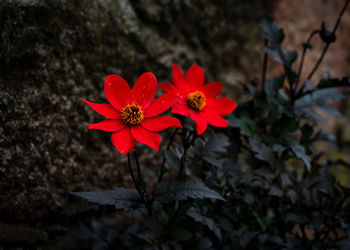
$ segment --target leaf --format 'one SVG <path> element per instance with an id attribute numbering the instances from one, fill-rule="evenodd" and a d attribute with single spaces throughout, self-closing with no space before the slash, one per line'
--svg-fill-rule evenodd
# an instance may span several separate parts
<path id="1" fill-rule="evenodd" d="M 252 232 L 248 231 L 246 232 L 242 235 L 241 236 L 239 241 L 240 245 L 243 249 L 246 249 L 248 246 L 255 238 L 258 234 L 257 232 Z"/>
<path id="2" fill-rule="evenodd" d="M 118 209 L 122 209 L 128 212 L 142 213 L 145 212 L 145 207 L 139 195 L 136 190 L 127 188 L 120 187 L 113 190 L 100 191 L 82 192 L 72 192 L 71 194 L 81 197 L 88 200 L 88 201 L 93 203 L 97 203 L 101 205 L 112 205 Z"/>
<path id="3" fill-rule="evenodd" d="M 291 200 L 292 204 L 295 204 L 297 199 L 297 194 L 295 190 L 291 189 L 289 190 L 288 190 L 286 194 L 287 196 Z"/>
<path id="4" fill-rule="evenodd" d="M 303 160 L 307 168 L 307 170 L 309 170 L 311 169 L 311 165 L 309 156 L 306 155 L 304 147 L 303 147 L 299 144 L 294 141 L 293 139 L 289 138 L 288 137 L 287 142 L 288 144 L 297 158 L 299 158 Z"/>
<path id="5" fill-rule="evenodd" d="M 298 55 L 299 54 L 295 51 L 291 51 L 284 49 L 283 48 L 284 57 L 283 64 L 289 68 L 292 64 L 297 59 Z"/>
<path id="6" fill-rule="evenodd" d="M 272 185 L 268 194 L 273 196 L 282 197 L 283 193 L 281 189 L 276 185 Z"/>
<path id="7" fill-rule="evenodd" d="M 192 218 L 197 222 L 199 222 L 208 227 L 217 237 L 221 242 L 222 238 L 221 230 L 216 226 L 215 221 L 202 215 L 195 209 L 193 207 L 189 209 L 186 214 Z"/>
<path id="8" fill-rule="evenodd" d="M 330 88 L 332 89 L 320 89 L 312 92 L 306 95 L 295 101 L 295 109 L 301 111 L 306 108 L 311 107 L 317 105 L 317 102 L 329 100 L 336 100 L 336 101 L 341 99 L 345 96 L 339 91 L 335 88 Z"/>
<path id="9" fill-rule="evenodd" d="M 180 229 L 175 227 L 170 230 L 170 236 L 174 239 L 180 241 L 187 241 L 191 239 L 193 235 L 194 234 L 190 231 L 185 229 Z"/>
<path id="10" fill-rule="evenodd" d="M 282 173 L 280 177 L 281 177 L 281 179 L 282 187 L 285 188 L 292 185 L 293 184 L 289 177 L 289 175 L 285 173 Z"/>
<path id="11" fill-rule="evenodd" d="M 226 149 L 230 144 L 230 143 L 227 137 L 223 135 L 219 134 L 211 134 L 205 146 L 205 150 L 206 150 L 209 152 L 225 152 L 228 150 Z"/>
<path id="12" fill-rule="evenodd" d="M 138 238 L 143 240 L 147 242 L 148 244 L 152 245 L 156 245 L 157 241 L 157 234 L 152 232 L 141 232 L 143 233 L 132 234 L 134 235 Z"/>
<path id="13" fill-rule="evenodd" d="M 327 113 L 331 115 L 338 116 L 338 117 L 342 115 L 341 114 L 334 106 L 330 104 L 325 101 L 317 101 L 316 104 L 317 107 L 322 109 L 323 110 Z"/>
<path id="14" fill-rule="evenodd" d="M 243 131 L 247 133 L 248 135 L 252 135 L 257 134 L 257 132 L 258 130 L 256 125 L 253 120 L 248 117 L 244 115 L 238 118 L 233 115 L 231 115 L 229 122 L 229 126 L 231 127 L 235 127 L 239 128 Z"/>
<path id="15" fill-rule="evenodd" d="M 267 146 L 261 142 L 258 141 L 254 139 L 250 138 L 249 141 L 249 142 L 252 147 L 252 148 L 256 153 L 255 157 L 260 160 L 268 162 L 271 167 L 274 168 L 274 154 L 272 150 Z"/>
<path id="16" fill-rule="evenodd" d="M 209 238 L 205 237 L 203 238 L 201 238 L 195 246 L 195 249 L 199 249 L 201 250 L 205 249 L 209 249 L 211 248 L 213 243 L 212 242 Z"/>
<path id="17" fill-rule="evenodd" d="M 196 149 L 197 155 L 201 156 L 201 158 L 205 160 L 211 164 L 217 167 L 221 167 L 222 166 L 221 162 L 217 160 L 214 153 L 217 152 L 227 152 L 227 148 L 230 144 L 230 143 L 226 136 L 214 134 L 211 134 L 204 146 L 203 145 L 199 140 L 196 140 Z"/>
<path id="18" fill-rule="evenodd" d="M 157 185 L 156 192 L 156 198 L 161 201 L 168 202 L 174 200 L 187 200 L 188 198 L 197 199 L 201 199 L 208 198 L 213 199 L 226 200 L 221 196 L 217 192 L 213 190 L 208 188 L 205 184 L 201 182 L 197 182 L 190 179 L 183 180 L 167 179 Z"/>
<path id="19" fill-rule="evenodd" d="M 261 51 L 265 53 L 269 54 L 273 56 L 275 61 L 280 63 L 286 67 L 289 70 L 292 64 L 296 59 L 298 55 L 296 51 L 291 51 L 284 49 L 280 48 L 278 44 L 277 46 L 266 46 L 261 48 Z M 290 72 L 287 73 L 291 73 L 291 70 Z"/>
<path id="20" fill-rule="evenodd" d="M 280 105 L 280 103 L 278 97 L 278 91 L 281 87 L 282 88 L 285 77 L 283 74 L 282 76 L 270 79 L 271 80 L 266 81 L 265 85 L 264 86 L 264 90 L 266 94 L 274 104 L 279 105 Z"/>
<path id="21" fill-rule="evenodd" d="M 273 45 L 277 45 L 281 43 L 283 41 L 285 34 L 284 36 L 284 31 L 280 28 L 276 22 L 274 22 L 272 18 L 268 16 L 265 16 L 261 21 L 259 25 L 264 31 L 265 36 Z"/>
<path id="22" fill-rule="evenodd" d="M 256 169 L 254 172 L 259 175 L 265 177 L 267 179 L 272 179 L 276 176 L 272 173 L 271 172 L 268 168 L 261 167 L 263 168 Z"/>

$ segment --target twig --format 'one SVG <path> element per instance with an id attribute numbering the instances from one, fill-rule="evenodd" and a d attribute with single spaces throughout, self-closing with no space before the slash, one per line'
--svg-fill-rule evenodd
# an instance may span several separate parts
<path id="1" fill-rule="evenodd" d="M 143 201 L 145 201 L 141 191 L 139 188 L 139 185 L 137 183 L 134 175 L 133 172 L 131 165 L 130 153 L 127 154 L 128 163 L 129 171 L 132 178 L 132 180 L 136 188 L 138 193 L 139 193 L 140 197 Z"/>
<path id="2" fill-rule="evenodd" d="M 183 127 L 183 143 L 184 149 L 183 156 L 185 157 L 187 153 L 188 150 L 194 141 L 194 140 L 196 137 L 196 136 L 195 132 L 191 132 L 187 139 L 186 138 L 186 131 Z M 179 171 L 177 178 L 177 179 L 181 179 L 184 169 L 184 162 L 185 161 L 181 160 L 181 163 Z M 186 140 L 189 139 L 190 141 Z M 192 139 L 191 137 L 192 134 Z"/>
<path id="3" fill-rule="evenodd" d="M 161 164 L 160 174 L 158 178 L 158 183 L 160 183 L 164 174 L 165 164 L 166 160 L 164 156 L 163 158 L 162 165 Z M 179 128 L 178 129 L 177 127 L 171 136 L 167 145 L 167 151 L 169 151 L 171 145 L 174 139 L 177 132 L 178 132 Z"/>
<path id="4" fill-rule="evenodd" d="M 310 45 L 312 39 L 314 35 L 319 33 L 321 31 L 319 30 L 314 30 L 310 35 L 306 42 L 307 43 L 304 43 L 302 55 L 301 60 L 299 67 L 297 76 L 298 76 L 296 81 L 295 88 L 295 93 L 297 90 L 298 84 L 300 80 L 303 66 L 304 61 L 306 52 L 308 48 Z"/>
<path id="5" fill-rule="evenodd" d="M 307 78 L 307 80 L 310 80 L 318 68 L 322 61 L 329 47 L 330 43 L 327 43 L 324 48 L 321 54 L 321 55 L 313 69 Z M 332 32 L 334 35 L 336 31 L 339 26 L 341 19 L 348 5 L 350 0 L 346 0 L 346 1 L 338 17 L 335 25 Z"/>
<path id="6" fill-rule="evenodd" d="M 136 152 L 135 151 L 133 152 L 136 163 L 138 173 L 139 181 L 143 181 L 142 175 L 141 173 L 140 166 Z"/>
<path id="7" fill-rule="evenodd" d="M 261 82 L 261 90 L 265 89 L 264 88 L 264 86 L 266 79 L 267 66 L 268 60 L 268 54 L 266 53 L 264 53 L 263 66 Z M 268 40 L 266 37 L 264 40 L 264 46 L 265 48 L 268 44 Z"/>
<path id="8" fill-rule="evenodd" d="M 144 191 L 143 193 L 138 183 L 135 178 L 131 165 L 131 160 L 130 153 L 127 154 L 128 162 L 128 166 L 130 174 L 132 178 L 132 180 L 141 199 L 145 205 L 147 209 L 149 216 L 152 217 L 152 210 L 150 204 L 151 204 L 148 199 L 148 198 L 145 199 Z M 139 165 L 138 162 L 137 158 L 135 158 L 137 165 Z M 140 174 L 139 177 L 141 176 Z M 139 168 L 139 166 L 137 167 Z"/>

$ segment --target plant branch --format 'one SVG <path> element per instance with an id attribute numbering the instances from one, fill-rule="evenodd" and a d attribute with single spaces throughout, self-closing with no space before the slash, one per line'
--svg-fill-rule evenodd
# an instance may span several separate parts
<path id="1" fill-rule="evenodd" d="M 140 166 L 136 152 L 135 151 L 133 152 L 136 163 L 138 173 L 139 181 L 143 181 L 142 175 L 141 173 Z"/>
<path id="2" fill-rule="evenodd" d="M 264 53 L 263 66 L 261 82 L 261 90 L 263 91 L 266 79 L 267 66 L 268 60 L 268 54 L 266 53 Z M 264 47 L 268 46 L 268 40 L 266 37 L 264 40 Z"/>
<path id="3" fill-rule="evenodd" d="M 319 30 L 314 30 L 310 35 L 306 42 L 306 43 L 303 44 L 303 50 L 301 60 L 298 71 L 297 78 L 295 86 L 295 93 L 297 90 L 298 84 L 300 80 L 303 66 L 304 61 L 307 49 L 309 48 L 310 44 L 311 41 L 315 34 L 317 34 L 321 31 Z"/>
<path id="4" fill-rule="evenodd" d="M 127 154 L 128 162 L 128 166 L 130 174 L 132 178 L 132 180 L 140 197 L 144 203 L 147 209 L 149 216 L 152 217 L 152 210 L 150 204 L 151 204 L 148 199 L 147 194 L 145 199 L 145 192 L 142 191 L 140 187 L 138 182 L 136 181 L 132 168 L 131 164 L 131 160 L 130 153 Z M 139 165 L 138 160 L 135 153 L 134 154 L 137 165 L 137 166 L 139 173 L 139 178 L 141 178 L 141 174 L 140 170 L 139 169 Z M 144 180 L 140 179 L 140 181 L 142 181 Z"/>
<path id="5" fill-rule="evenodd" d="M 307 76 L 307 80 L 310 80 L 318 68 L 322 61 L 331 43 L 328 42 L 325 46 L 321 54 L 321 55 L 313 69 L 310 73 L 308 77 Z M 341 11 L 338 16 L 336 23 L 333 29 L 332 33 L 335 34 L 336 31 L 339 26 L 341 19 L 348 5 L 350 0 L 346 0 L 346 1 Z"/>
<path id="6" fill-rule="evenodd" d="M 184 148 L 183 157 L 186 157 L 187 152 L 190 147 L 194 141 L 196 137 L 196 136 L 195 132 L 191 132 L 187 139 L 186 136 L 186 131 L 183 127 L 183 144 Z M 179 171 L 177 178 L 177 179 L 181 179 L 183 172 L 185 167 L 184 162 L 185 161 L 181 160 L 181 163 Z"/>
<path id="7" fill-rule="evenodd" d="M 163 159 L 161 166 L 160 173 L 160 174 L 158 178 L 158 182 L 159 184 L 162 180 L 163 174 L 164 176 L 165 164 L 166 160 L 164 156 Z M 167 145 L 167 146 L 166 150 L 169 151 L 171 145 L 174 139 L 177 132 L 178 132 L 179 128 L 176 128 L 172 135 L 171 136 Z"/>
<path id="8" fill-rule="evenodd" d="M 144 200 L 144 197 L 143 197 L 141 192 L 140 191 L 139 187 L 137 183 L 134 175 L 133 172 L 131 165 L 130 153 L 128 153 L 127 156 L 128 162 L 128 166 L 130 174 L 132 178 L 132 180 L 140 196 L 140 198 Z"/>

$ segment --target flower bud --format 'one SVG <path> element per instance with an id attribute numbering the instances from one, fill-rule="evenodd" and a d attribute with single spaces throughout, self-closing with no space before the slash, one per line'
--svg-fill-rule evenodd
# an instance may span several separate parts
<path id="1" fill-rule="evenodd" d="M 336 41 L 336 37 L 334 32 L 326 27 L 324 22 L 322 22 L 320 34 L 320 36 L 323 41 L 324 42 L 329 44 L 334 42 Z"/>

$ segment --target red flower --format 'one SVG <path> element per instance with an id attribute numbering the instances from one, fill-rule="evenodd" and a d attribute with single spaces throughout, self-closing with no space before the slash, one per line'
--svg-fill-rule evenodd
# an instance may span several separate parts
<path id="1" fill-rule="evenodd" d="M 221 117 L 227 115 L 232 112 L 233 112 L 237 105 L 232 99 L 225 97 L 215 98 L 222 92 L 222 84 L 219 82 L 211 82 L 204 85 L 204 73 L 201 67 L 197 65 L 194 65 L 190 67 L 184 76 L 181 69 L 176 65 L 172 65 L 173 70 L 172 83 L 164 83 L 159 85 L 160 88 L 168 94 L 174 95 L 178 97 L 176 102 L 172 108 L 172 112 L 185 116 L 190 116 L 195 122 L 198 135 L 202 134 L 207 128 L 207 123 L 214 126 L 221 127 L 228 127 L 228 122 Z"/>
<path id="2" fill-rule="evenodd" d="M 116 75 L 109 75 L 106 79 L 104 85 L 104 92 L 110 104 L 98 104 L 89 102 L 83 99 L 91 108 L 108 119 L 95 124 L 89 124 L 89 129 L 98 129 L 109 132 L 113 132 L 111 140 L 114 145 L 121 153 L 126 154 L 130 152 L 134 147 L 136 141 L 148 145 L 157 151 L 160 143 L 160 136 L 157 132 L 165 129 L 169 127 L 181 127 L 180 123 L 176 118 L 164 116 L 154 117 L 163 112 L 172 106 L 177 99 L 172 95 L 164 94 L 153 102 L 157 88 L 156 78 L 152 73 L 148 72 L 141 75 L 138 79 L 132 90 L 124 79 Z"/>

